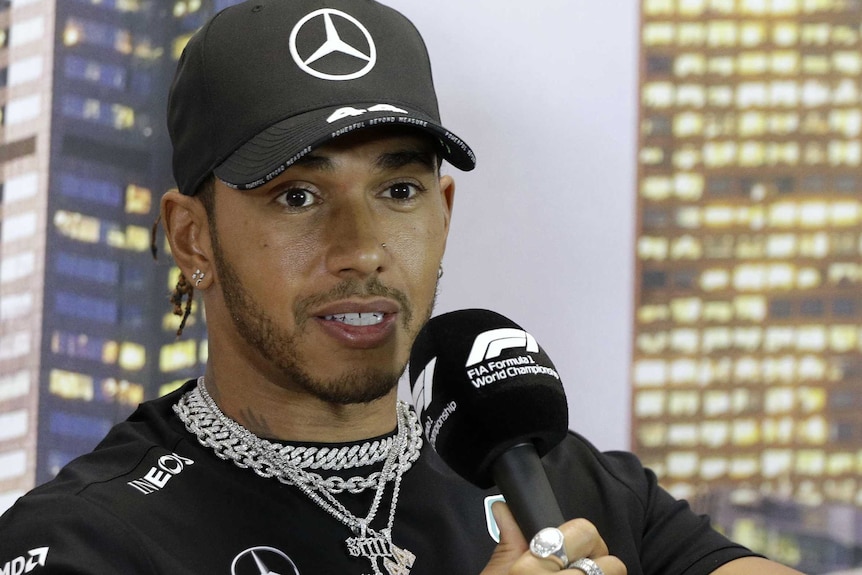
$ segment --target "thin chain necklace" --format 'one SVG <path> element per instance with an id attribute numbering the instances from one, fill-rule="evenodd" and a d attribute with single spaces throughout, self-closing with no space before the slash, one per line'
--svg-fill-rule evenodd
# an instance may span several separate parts
<path id="1" fill-rule="evenodd" d="M 219 458 L 230 461 L 242 468 L 249 468 L 262 477 L 275 478 L 282 483 L 296 487 L 320 508 L 351 529 L 354 535 L 345 541 L 349 555 L 368 558 L 376 575 L 384 575 L 377 563 L 381 562 L 390 574 L 408 575 L 415 558 L 415 554 L 392 543 L 392 531 L 402 476 L 418 457 L 422 442 L 422 431 L 415 414 L 402 400 L 397 402 L 398 431 L 393 438 L 342 448 L 323 448 L 309 454 L 307 449 L 279 444 L 258 437 L 222 412 L 206 389 L 204 378 L 200 377 L 196 387 L 182 396 L 173 408 L 189 432 L 195 435 L 203 446 L 213 449 Z M 362 518 L 354 516 L 334 495 L 346 490 L 356 494 L 369 487 L 376 489 L 368 515 Z M 382 471 L 373 473 L 367 477 L 354 477 L 348 480 L 335 476 L 325 479 L 308 468 L 341 470 L 378 462 L 382 459 L 384 463 Z M 387 484 L 390 480 L 394 483 L 387 526 L 379 531 L 368 527 L 376 515 Z"/>

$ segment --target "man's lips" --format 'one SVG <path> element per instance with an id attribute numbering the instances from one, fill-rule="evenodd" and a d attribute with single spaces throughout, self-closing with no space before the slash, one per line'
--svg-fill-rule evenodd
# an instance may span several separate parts
<path id="1" fill-rule="evenodd" d="M 315 311 L 313 315 L 316 322 L 326 334 L 348 347 L 364 349 L 378 346 L 384 343 L 391 335 L 395 328 L 395 319 L 399 311 L 398 304 L 389 300 L 378 299 L 371 301 L 352 301 L 338 302 L 327 305 Z"/>

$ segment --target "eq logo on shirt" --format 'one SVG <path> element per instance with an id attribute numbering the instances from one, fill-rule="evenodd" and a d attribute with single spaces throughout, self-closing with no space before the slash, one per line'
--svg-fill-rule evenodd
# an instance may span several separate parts
<path id="1" fill-rule="evenodd" d="M 128 482 L 129 485 L 146 495 L 163 489 L 171 478 L 179 474 L 188 465 L 194 464 L 193 460 L 181 456 L 175 453 L 162 455 L 143 477 Z"/>

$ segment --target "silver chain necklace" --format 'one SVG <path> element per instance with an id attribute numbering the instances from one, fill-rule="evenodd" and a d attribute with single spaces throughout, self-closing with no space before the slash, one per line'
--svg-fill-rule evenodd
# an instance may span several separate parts
<path id="1" fill-rule="evenodd" d="M 182 396 L 173 408 L 189 432 L 195 435 L 203 446 L 213 449 L 218 458 L 231 461 L 239 467 L 251 469 L 262 478 L 275 478 L 282 483 L 294 486 L 327 513 L 351 529 L 354 535 L 346 540 L 348 553 L 355 557 L 363 556 L 370 560 L 375 575 L 383 575 L 379 565 L 380 561 L 390 575 L 408 575 L 415 559 L 415 554 L 392 543 L 392 531 L 402 476 L 418 457 L 422 444 L 422 431 L 415 413 L 399 400 L 397 404 L 398 430 L 394 437 L 341 448 L 308 448 L 284 445 L 260 438 L 222 412 L 206 389 L 204 378 L 200 377 L 196 387 Z M 376 489 L 369 513 L 363 519 L 354 515 L 334 496 L 345 491 L 357 493 L 372 487 Z M 364 477 L 357 476 L 346 480 L 338 476 L 324 478 L 308 469 L 342 470 L 377 463 L 384 460 L 383 470 Z M 376 515 L 388 481 L 393 481 L 393 490 L 387 526 L 379 531 L 368 527 Z"/>

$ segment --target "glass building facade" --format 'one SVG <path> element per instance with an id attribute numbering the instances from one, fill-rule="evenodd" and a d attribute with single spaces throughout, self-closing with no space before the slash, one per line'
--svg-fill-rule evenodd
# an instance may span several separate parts
<path id="1" fill-rule="evenodd" d="M 637 208 L 637 261 L 632 378 L 633 448 L 674 495 L 713 504 L 718 493 L 727 505 L 752 507 L 771 501 L 791 502 L 804 510 L 826 505 L 857 509 L 862 505 L 862 184 L 862 3 L 857 0 L 642 0 Z M 799 565 L 799 538 L 792 534 L 787 563 Z M 850 536 L 858 547 L 862 535 Z"/>
<path id="2" fill-rule="evenodd" d="M 7 0 L 0 3 L 0 303 L 0 511 L 35 484 L 48 480 L 70 459 L 91 449 L 115 421 L 124 420 L 139 402 L 164 394 L 200 372 L 207 353 L 202 318 L 196 304 L 181 340 L 175 336 L 179 321 L 167 301 L 178 276 L 161 233 L 154 236 L 161 255 L 156 263 L 151 254 L 151 232 L 161 194 L 173 185 L 165 120 L 166 92 L 179 54 L 191 34 L 212 14 L 236 1 L 188 0 Z"/>

